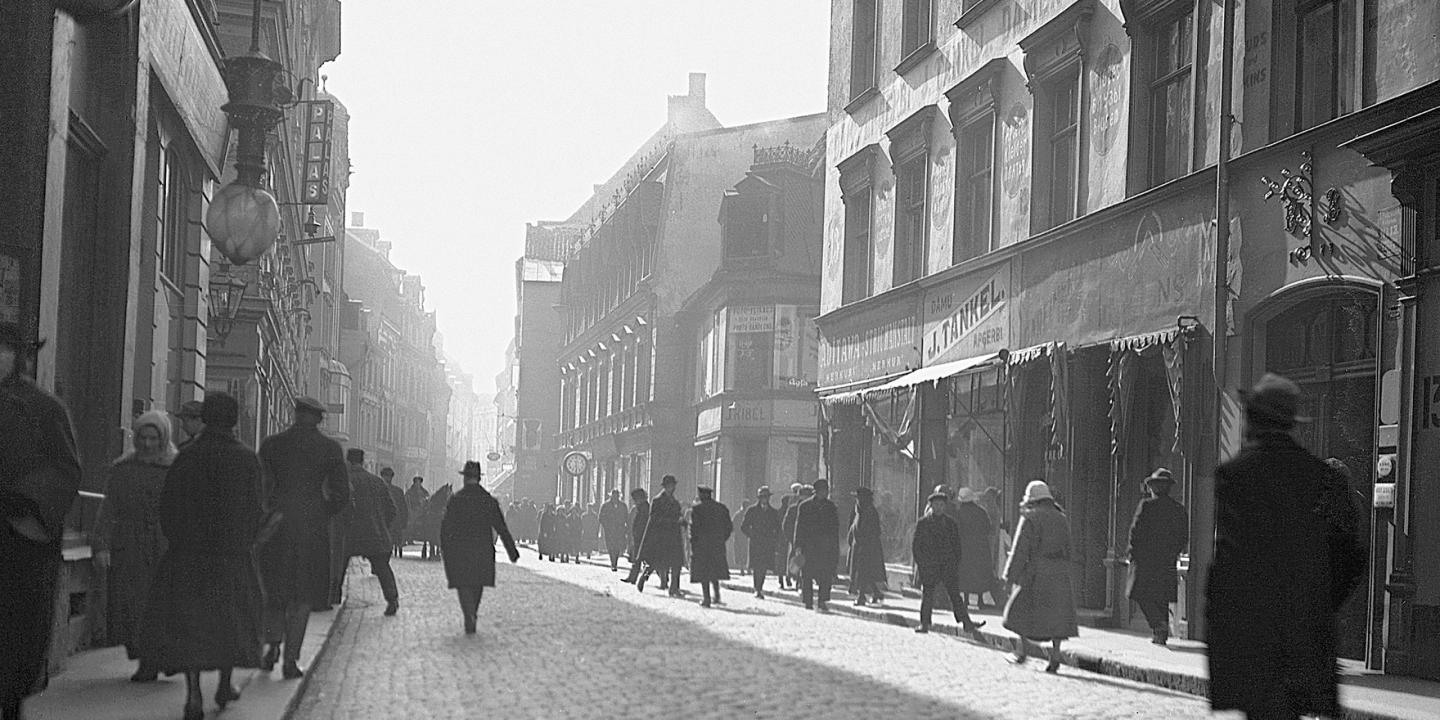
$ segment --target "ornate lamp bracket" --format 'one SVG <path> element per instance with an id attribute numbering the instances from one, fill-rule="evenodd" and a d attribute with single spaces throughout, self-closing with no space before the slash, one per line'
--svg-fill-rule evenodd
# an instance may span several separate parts
<path id="1" fill-rule="evenodd" d="M 1331 186 L 1318 199 L 1314 194 L 1312 154 L 1307 150 L 1300 152 L 1301 162 L 1296 171 L 1281 167 L 1279 181 L 1263 175 L 1259 180 L 1266 188 L 1264 201 L 1278 196 L 1283 210 L 1286 231 L 1302 240 L 1303 244 L 1294 248 L 1288 253 L 1292 263 L 1305 264 L 1315 254 L 1326 258 L 1336 250 L 1334 244 L 1323 240 L 1317 243 L 1314 234 L 1314 219 L 1317 214 L 1328 226 L 1334 226 L 1339 220 L 1343 211 L 1343 197 L 1338 189 Z"/>

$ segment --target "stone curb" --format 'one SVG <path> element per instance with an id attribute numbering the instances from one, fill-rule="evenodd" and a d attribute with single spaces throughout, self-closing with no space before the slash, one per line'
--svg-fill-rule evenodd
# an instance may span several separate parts
<path id="1" fill-rule="evenodd" d="M 280 716 L 280 720 L 289 720 L 298 709 L 318 666 L 325 661 L 333 640 L 350 611 L 352 596 L 349 588 L 355 573 L 346 573 L 343 601 L 336 609 L 335 615 L 320 647 L 314 655 Z"/>

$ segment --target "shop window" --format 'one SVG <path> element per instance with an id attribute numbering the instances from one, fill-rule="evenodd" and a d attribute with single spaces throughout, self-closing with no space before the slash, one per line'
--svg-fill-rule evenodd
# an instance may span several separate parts
<path id="1" fill-rule="evenodd" d="M 892 259 L 892 286 L 898 286 L 925 275 L 928 257 L 929 155 L 931 136 L 931 122 L 936 110 L 934 106 L 928 106 L 905 120 L 887 133 L 891 141 L 891 153 L 895 176 L 895 224 Z"/>
<path id="2" fill-rule="evenodd" d="M 1083 43 L 1087 37 L 1093 3 L 1086 0 L 1074 4 L 1021 41 L 1030 88 L 1034 95 L 1034 134 L 1032 168 L 1033 198 L 1032 231 L 1040 232 L 1070 221 L 1082 213 L 1084 170 L 1081 140 L 1084 136 L 1082 106 L 1085 51 Z"/>
<path id="3" fill-rule="evenodd" d="M 991 62 L 945 94 L 950 101 L 950 118 L 956 141 L 955 213 L 951 260 L 952 265 L 986 253 L 992 249 L 995 146 L 1000 70 L 1009 62 L 1003 59 Z"/>
<path id="4" fill-rule="evenodd" d="M 873 293 L 873 251 L 872 220 L 874 159 L 879 147 L 871 145 L 839 164 L 840 184 L 845 211 L 844 242 L 842 262 L 842 303 L 846 304 L 867 298 Z"/>
<path id="5" fill-rule="evenodd" d="M 878 0 L 853 0 L 852 17 L 850 99 L 857 100 L 872 94 L 877 84 L 876 73 L 878 45 Z"/>
<path id="6" fill-rule="evenodd" d="M 1376 3 L 1372 0 L 1303 0 L 1295 4 L 1293 24 L 1295 54 L 1295 119 L 1297 131 L 1310 128 L 1374 102 Z"/>

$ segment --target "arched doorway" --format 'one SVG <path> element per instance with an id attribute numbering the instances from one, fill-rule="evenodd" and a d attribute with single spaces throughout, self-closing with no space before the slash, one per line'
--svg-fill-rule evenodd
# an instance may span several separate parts
<path id="1" fill-rule="evenodd" d="M 1353 285 L 1331 286 L 1293 292 L 1275 301 L 1273 312 L 1263 323 L 1263 339 L 1255 344 L 1255 368 L 1284 375 L 1302 387 L 1301 414 L 1312 419 L 1297 426 L 1295 435 L 1301 444 L 1320 458 L 1338 458 L 1349 467 L 1353 501 L 1360 512 L 1362 541 L 1373 542 L 1371 532 L 1377 414 L 1376 405 L 1383 346 L 1379 294 L 1375 289 Z M 1338 649 L 1341 657 L 1365 659 L 1370 601 L 1370 593 L 1361 585 L 1338 613 Z"/>

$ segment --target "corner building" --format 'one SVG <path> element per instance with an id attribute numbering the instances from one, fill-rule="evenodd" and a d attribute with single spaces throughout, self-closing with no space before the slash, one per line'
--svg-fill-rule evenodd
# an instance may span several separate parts
<path id="1" fill-rule="evenodd" d="M 1416 308 L 1406 253 L 1434 229 L 1433 202 L 1407 205 L 1387 160 L 1422 179 L 1430 166 L 1386 153 L 1415 129 L 1374 134 L 1434 106 L 1440 96 L 1440 55 L 1428 37 L 1440 21 L 1440 7 L 1408 0 L 1235 3 L 1233 45 L 1225 47 L 1223 4 L 1202 0 L 939 0 L 899 3 L 833 0 L 819 369 L 827 447 L 823 461 L 840 491 L 862 484 L 901 500 L 912 523 L 929 489 L 938 484 L 1000 491 L 1002 519 L 1013 529 L 1025 483 L 1048 481 L 1071 517 L 1078 562 L 1076 591 L 1083 618 L 1098 625 L 1141 626 L 1123 593 L 1129 522 L 1147 473 L 1161 465 L 1175 472 L 1175 496 L 1191 510 L 1191 545 L 1181 559 L 1175 634 L 1204 638 L 1200 601 L 1213 531 L 1213 468 L 1239 448 L 1242 412 L 1236 391 L 1269 370 L 1294 378 L 1306 392 L 1301 442 L 1321 457 L 1338 457 L 1350 467 L 1372 554 L 1370 580 L 1341 612 L 1340 653 L 1393 673 L 1440 676 L 1440 578 L 1424 523 L 1440 520 L 1440 494 L 1404 479 L 1410 394 L 1398 392 L 1401 373 L 1434 337 L 1417 331 L 1412 353 L 1402 343 L 1401 306 Z M 1226 218 L 1216 222 L 1221 98 L 1231 87 Z M 1394 509 L 1372 501 L 1394 490 L 1407 515 L 1397 531 Z M 1222 57 L 1233 57 L 1232 82 L 1222 84 Z"/>

